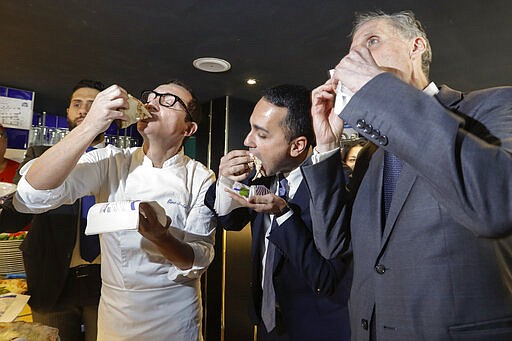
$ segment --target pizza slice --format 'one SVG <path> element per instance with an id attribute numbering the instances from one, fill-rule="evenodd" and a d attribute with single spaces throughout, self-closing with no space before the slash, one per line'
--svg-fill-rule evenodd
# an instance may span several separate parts
<path id="1" fill-rule="evenodd" d="M 0 280 L 0 293 L 8 293 L 25 294 L 27 291 L 27 284 L 25 279 L 2 279 L 4 280 Z"/>
<path id="2" fill-rule="evenodd" d="M 0 322 L 0 340 L 12 340 L 41 341 L 59 341 L 58 333 L 58 329 L 52 327 L 37 323 L 28 322 L 20 321 L 14 322 Z"/>
<path id="3" fill-rule="evenodd" d="M 129 121 L 117 120 L 118 125 L 122 129 L 126 128 L 135 123 L 140 119 L 151 118 L 152 116 L 150 112 L 146 108 L 145 104 L 136 98 L 129 94 L 128 95 L 128 102 L 129 106 L 128 109 L 122 109 L 129 118 Z"/>

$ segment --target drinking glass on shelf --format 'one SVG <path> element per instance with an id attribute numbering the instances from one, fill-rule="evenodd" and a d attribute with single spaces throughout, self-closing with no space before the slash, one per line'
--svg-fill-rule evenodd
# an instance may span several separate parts
<path id="1" fill-rule="evenodd" d="M 54 128 L 47 127 L 43 127 L 43 131 L 42 138 L 43 139 L 42 144 L 46 146 L 51 146 L 56 143 L 56 132 Z"/>
<path id="2" fill-rule="evenodd" d="M 57 142 L 61 141 L 68 133 L 69 132 L 68 129 L 64 128 L 58 128 L 57 131 Z"/>
<path id="3" fill-rule="evenodd" d="M 36 127 L 32 127 L 29 132 L 28 142 L 28 146 L 39 145 L 43 144 L 42 143 L 42 127 L 38 126 L 34 126 Z"/>
<path id="4" fill-rule="evenodd" d="M 128 146 L 131 147 L 138 147 L 138 140 L 135 138 L 131 137 L 129 140 L 130 145 Z"/>
<path id="5" fill-rule="evenodd" d="M 131 137 L 129 136 L 124 136 L 123 141 L 123 148 L 127 148 L 131 147 Z"/>
<path id="6" fill-rule="evenodd" d="M 112 144 L 112 136 L 109 135 L 105 135 L 104 138 L 105 145 Z"/>

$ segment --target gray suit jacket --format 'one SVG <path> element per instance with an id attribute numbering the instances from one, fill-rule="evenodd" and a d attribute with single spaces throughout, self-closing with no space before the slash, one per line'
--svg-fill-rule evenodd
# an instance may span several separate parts
<path id="1" fill-rule="evenodd" d="M 512 88 L 495 88 L 465 94 L 443 87 L 435 99 L 387 74 L 381 74 L 366 85 L 351 99 L 342 116 L 374 144 L 363 151 L 357 162 L 352 184 L 345 184 L 339 153 L 315 165 L 304 166 L 303 171 L 312 199 L 311 208 L 315 243 L 324 257 L 334 257 L 351 243 L 354 257 L 354 275 L 349 307 L 353 340 L 366 340 L 370 338 L 372 313 L 374 313 L 376 340 L 512 340 L 512 238 L 512 147 Z M 384 220 L 382 210 L 382 170 L 384 149 L 398 155 L 404 162 L 388 217 Z"/>

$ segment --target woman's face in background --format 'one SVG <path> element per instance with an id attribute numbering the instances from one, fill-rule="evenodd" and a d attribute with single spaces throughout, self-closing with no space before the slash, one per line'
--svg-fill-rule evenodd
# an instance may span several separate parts
<path id="1" fill-rule="evenodd" d="M 349 150 L 349 151 L 346 156 L 346 159 L 344 160 L 345 164 L 353 170 L 354 170 L 355 165 L 357 157 L 357 156 L 362 148 L 362 146 L 358 145 L 354 146 Z"/>

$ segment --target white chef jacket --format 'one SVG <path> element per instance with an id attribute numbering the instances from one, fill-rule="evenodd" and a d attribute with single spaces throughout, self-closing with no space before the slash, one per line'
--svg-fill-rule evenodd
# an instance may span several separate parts
<path id="1" fill-rule="evenodd" d="M 162 168 L 155 168 L 140 148 L 120 149 L 111 145 L 83 155 L 77 165 L 62 185 L 52 190 L 35 190 L 23 177 L 19 182 L 14 204 L 19 211 L 38 213 L 69 203 L 85 195 L 96 195 L 96 202 L 112 202 L 124 200 L 155 200 L 165 209 L 167 216 L 171 218 L 170 232 L 179 239 L 188 243 L 194 251 L 194 263 L 192 268 L 184 271 L 171 264 L 158 250 L 156 246 L 135 230 L 101 234 L 102 274 L 102 293 L 100 302 L 98 322 L 98 340 L 174 340 L 202 340 L 201 329 L 202 314 L 200 284 L 200 276 L 212 261 L 214 254 L 214 235 L 216 224 L 213 214 L 204 204 L 204 198 L 208 188 L 215 180 L 215 174 L 200 163 L 189 158 L 182 151 L 165 162 Z M 24 176 L 32 163 L 28 163 L 19 171 Z"/>

